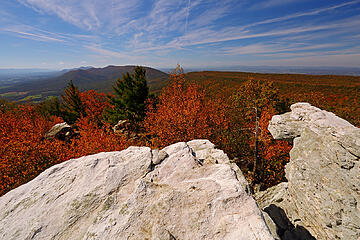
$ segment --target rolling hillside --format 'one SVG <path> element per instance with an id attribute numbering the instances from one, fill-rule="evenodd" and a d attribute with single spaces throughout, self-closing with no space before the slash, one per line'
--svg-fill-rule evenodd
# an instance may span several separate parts
<path id="1" fill-rule="evenodd" d="M 117 79 L 127 72 L 133 72 L 134 66 L 108 66 L 104 68 L 98 68 L 80 69 L 67 72 L 59 76 L 50 78 L 31 81 L 23 83 L 18 83 L 6 88 L 0 89 L 0 96 L 10 100 L 23 101 L 40 101 L 50 96 L 59 96 L 67 85 L 71 79 L 77 87 L 78 86 L 80 90 L 88 90 L 93 89 L 102 92 L 108 92 L 112 91 L 112 87 Z M 165 85 L 169 75 L 153 68 L 145 67 L 149 86 L 151 91 L 156 92 L 160 90 Z"/>
<path id="2" fill-rule="evenodd" d="M 218 95 L 229 96 L 249 78 L 253 78 L 263 81 L 271 81 L 278 90 L 281 97 L 288 100 L 289 103 L 304 102 L 308 102 L 313 105 L 332 112 L 341 117 L 349 121 L 360 128 L 360 120 L 358 116 L 360 116 L 360 76 L 317 75 L 293 74 L 267 74 L 257 73 L 235 72 L 205 71 L 203 72 L 190 72 L 186 74 L 187 80 L 196 82 L 205 87 L 211 95 Z"/>

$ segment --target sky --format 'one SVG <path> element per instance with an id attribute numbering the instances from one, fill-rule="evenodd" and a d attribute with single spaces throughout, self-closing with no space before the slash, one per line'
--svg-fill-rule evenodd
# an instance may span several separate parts
<path id="1" fill-rule="evenodd" d="M 174 68 L 178 63 L 185 68 L 207 67 L 252 66 L 335 66 L 360 67 L 360 0 L 0 0 L 0 68 L 35 68 L 60 69 L 84 66 L 103 67 L 109 65 L 142 65 L 160 68 Z"/>

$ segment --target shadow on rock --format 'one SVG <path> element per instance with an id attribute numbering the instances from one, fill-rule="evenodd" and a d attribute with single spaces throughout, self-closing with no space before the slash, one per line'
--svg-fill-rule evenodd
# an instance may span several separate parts
<path id="1" fill-rule="evenodd" d="M 295 227 L 290 221 L 286 215 L 283 209 L 273 204 L 272 204 L 267 207 L 264 210 L 270 217 L 272 219 L 276 226 L 276 231 L 281 240 L 316 240 L 310 233 L 310 232 L 306 230 L 307 229 L 301 226 L 297 226 Z"/>

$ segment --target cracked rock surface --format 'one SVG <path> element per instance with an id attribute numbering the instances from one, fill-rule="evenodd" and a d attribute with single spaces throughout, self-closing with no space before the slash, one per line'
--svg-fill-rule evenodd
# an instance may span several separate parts
<path id="1" fill-rule="evenodd" d="M 285 168 L 287 182 L 256 194 L 260 207 L 275 218 L 279 218 L 284 213 L 290 222 L 278 224 L 277 231 L 283 234 L 289 229 L 287 225 L 294 229 L 298 228 L 312 235 L 308 238 L 287 238 L 291 239 L 333 239 L 356 240 L 360 239 L 360 165 L 359 161 L 360 151 L 360 130 L 332 113 L 314 107 L 307 103 L 298 103 L 291 106 L 291 112 L 273 117 L 269 126 L 269 130 L 275 139 L 294 138 L 294 145 L 290 153 L 290 161 Z"/>
<path id="2" fill-rule="evenodd" d="M 206 140 L 196 140 L 186 143 L 176 143 L 159 151 L 144 147 L 132 147 L 120 152 L 101 153 L 71 160 L 49 168 L 33 180 L 11 191 L 0 198 L 0 239 L 149 239 L 153 240 L 182 239 L 260 239 L 264 240 L 273 239 L 255 201 L 248 191 L 248 185 L 241 172 L 227 157 L 221 150 L 215 149 L 213 144 Z"/>

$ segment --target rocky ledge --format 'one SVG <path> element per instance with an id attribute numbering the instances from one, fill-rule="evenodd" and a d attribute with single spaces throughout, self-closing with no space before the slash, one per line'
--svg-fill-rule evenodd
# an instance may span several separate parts
<path id="1" fill-rule="evenodd" d="M 349 123 L 329 112 L 321 110 L 306 103 L 298 103 L 291 106 L 291 112 L 273 117 L 269 126 L 269 130 L 275 139 L 293 139 L 293 147 L 290 153 L 290 161 L 286 166 L 286 177 L 288 181 L 265 191 L 255 194 L 260 206 L 264 211 L 269 225 L 280 239 L 333 239 L 356 240 L 360 239 L 360 165 L 359 161 L 360 153 L 360 130 Z"/>
<path id="2" fill-rule="evenodd" d="M 167 147 L 159 151 L 144 147 L 132 147 L 120 152 L 102 153 L 71 160 L 49 168 L 33 180 L 11 191 L 0 198 L 0 239 L 151 239 L 155 240 L 178 239 L 260 239 L 264 240 L 273 239 L 263 219 L 263 215 L 249 192 L 247 183 L 237 166 L 231 163 L 226 155 L 220 150 L 215 149 L 213 144 L 206 140 L 195 140 L 187 143 L 178 143 Z"/>

